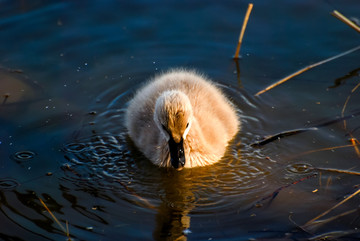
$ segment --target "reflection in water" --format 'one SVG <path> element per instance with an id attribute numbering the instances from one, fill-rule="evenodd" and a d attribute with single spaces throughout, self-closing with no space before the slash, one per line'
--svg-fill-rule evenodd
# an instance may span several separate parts
<path id="1" fill-rule="evenodd" d="M 337 78 L 334 81 L 334 85 L 332 86 L 327 87 L 329 88 L 335 88 L 345 83 L 345 81 L 354 77 L 359 77 L 360 75 L 360 68 L 357 68 L 351 71 L 347 74 L 341 77 Z"/>
<path id="2" fill-rule="evenodd" d="M 15 190 L 12 192 L 0 192 L 1 204 L 1 211 L 4 216 L 18 226 L 36 237 L 48 238 L 49 233 L 56 234 L 61 234 L 60 230 L 54 226 L 54 222 L 49 215 L 44 212 L 44 207 L 40 204 L 39 199 L 37 195 L 34 191 L 28 190 L 22 193 L 22 192 Z M 49 207 L 54 213 L 61 214 L 61 206 L 52 199 L 51 199 L 49 195 L 45 195 L 50 200 Z"/>
<path id="3" fill-rule="evenodd" d="M 192 235 L 191 222 L 192 215 L 202 217 L 202 213 L 206 214 L 247 210 L 267 186 L 265 181 L 272 163 L 270 159 L 266 159 L 259 151 L 244 143 L 249 143 L 249 139 L 253 139 L 252 133 L 244 129 L 245 133 L 236 137 L 230 145 L 225 157 L 218 163 L 208 167 L 185 169 L 180 172 L 170 169 L 157 168 L 139 152 L 135 148 L 122 125 L 124 110 L 128 96 L 123 93 L 118 96 L 113 94 L 115 88 L 98 98 L 99 107 L 93 106 L 91 114 L 86 116 L 83 128 L 78 132 L 75 140 L 64 146 L 65 156 L 69 163 L 69 167 L 62 180 L 69 181 L 79 187 L 78 191 L 87 192 L 93 187 L 95 192 L 100 188 L 105 192 L 116 190 L 116 196 L 128 202 L 133 206 L 139 206 L 151 210 L 156 210 L 155 219 L 152 235 L 155 240 L 186 240 L 188 235 Z M 242 96 L 243 99 L 234 104 L 242 105 L 245 100 L 247 108 L 255 107 L 252 100 L 246 96 Z M 239 95 L 238 91 L 224 86 L 220 86 L 230 95 Z M 242 115 L 244 123 L 258 121 L 254 116 L 250 118 Z M 74 203 L 75 196 L 71 198 L 67 194 L 66 198 L 69 202 Z M 74 208 L 79 211 L 83 210 L 75 204 Z M 105 200 L 107 195 L 98 197 Z M 108 106 L 104 112 L 104 104 Z M 116 136 L 110 133 L 118 133 Z M 241 115 L 240 108 L 238 114 Z"/>
<path id="4" fill-rule="evenodd" d="M 0 100 L 0 107 L 4 108 L 8 106 L 17 105 L 18 108 L 22 108 L 32 102 L 37 101 L 43 98 L 43 92 L 41 88 L 37 85 L 35 81 L 30 80 L 23 72 L 19 70 L 5 69 L 0 66 L 0 78 L 1 82 L 0 97 L 4 99 Z M 5 112 L 0 112 L 0 116 L 3 117 L 2 114 Z"/>
<path id="5" fill-rule="evenodd" d="M 195 196 L 193 192 L 193 184 L 191 179 L 187 178 L 185 172 L 180 172 L 172 171 L 168 174 L 164 174 L 164 177 L 161 188 L 163 191 L 161 198 L 162 202 L 158 208 L 156 216 L 156 224 L 153 236 L 155 240 L 186 240 L 186 230 L 190 230 L 190 217 L 189 213 L 195 206 Z"/>

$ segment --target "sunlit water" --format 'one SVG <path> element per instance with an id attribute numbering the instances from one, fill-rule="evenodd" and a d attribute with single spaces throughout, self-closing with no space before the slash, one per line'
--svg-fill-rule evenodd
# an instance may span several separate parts
<path id="1" fill-rule="evenodd" d="M 131 3 L 108 1 L 81 3 L 62 2 L 49 4 L 40 2 L 18 3 L 0 0 L 0 95 L 0 238 L 4 240 L 66 240 L 67 232 L 72 240 L 243 240 L 264 238 L 294 240 L 313 238 L 329 232 L 328 237 L 340 240 L 355 240 L 359 237 L 358 197 L 353 198 L 322 218 L 345 214 L 335 220 L 316 225 L 299 227 L 339 202 L 357 190 L 359 183 L 357 175 L 315 170 L 320 167 L 344 170 L 359 171 L 359 155 L 349 139 L 359 137 L 359 90 L 354 89 L 360 80 L 359 51 L 309 71 L 258 97 L 253 95 L 271 83 L 305 66 L 359 45 L 359 34 L 332 17 L 329 12 L 336 8 L 351 17 L 359 17 L 360 4 L 356 3 L 298 1 L 270 3 L 263 1 L 255 2 L 242 49 L 242 57 L 238 64 L 231 58 L 248 2 L 170 2 L 166 3 L 141 1 Z M 136 149 L 127 135 L 123 124 L 124 112 L 135 91 L 155 74 L 173 67 L 183 67 L 199 70 L 215 81 L 234 105 L 241 120 L 242 128 L 231 143 L 224 157 L 213 166 L 176 171 L 155 167 Z M 260 146 L 251 145 L 280 132 L 280 137 Z M 347 99 L 344 113 L 346 128 L 340 117 Z M 329 147 L 335 147 L 329 150 L 310 152 Z M 296 129 L 307 130 L 300 133 L 292 133 Z M 294 135 L 281 135 L 290 132 Z"/>

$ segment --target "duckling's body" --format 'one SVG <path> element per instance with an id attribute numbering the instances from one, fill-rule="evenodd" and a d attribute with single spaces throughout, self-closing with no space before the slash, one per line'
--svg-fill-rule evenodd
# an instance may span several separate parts
<path id="1" fill-rule="evenodd" d="M 141 152 L 156 165 L 164 167 L 187 168 L 210 165 L 218 161 L 224 154 L 228 143 L 234 136 L 240 127 L 240 123 L 233 107 L 217 87 L 202 76 L 190 71 L 182 70 L 173 70 L 156 77 L 141 89 L 137 93 L 130 103 L 126 113 L 126 124 L 129 135 Z"/>

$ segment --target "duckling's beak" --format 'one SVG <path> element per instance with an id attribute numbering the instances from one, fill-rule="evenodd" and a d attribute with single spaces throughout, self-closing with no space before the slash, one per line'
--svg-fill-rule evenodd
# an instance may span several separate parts
<path id="1" fill-rule="evenodd" d="M 182 137 L 179 143 L 176 143 L 172 137 L 171 137 L 168 143 L 169 143 L 170 156 L 172 165 L 175 169 L 180 170 L 184 167 L 185 163 L 184 147 Z"/>

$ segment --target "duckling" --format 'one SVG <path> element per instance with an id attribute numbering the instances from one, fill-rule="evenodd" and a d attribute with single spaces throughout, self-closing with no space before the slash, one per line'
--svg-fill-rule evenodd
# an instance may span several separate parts
<path id="1" fill-rule="evenodd" d="M 130 137 L 139 150 L 154 164 L 161 167 L 173 167 L 178 170 L 201 166 L 211 165 L 219 161 L 224 154 L 228 143 L 240 129 L 240 122 L 233 106 L 217 87 L 212 82 L 196 72 L 182 69 L 174 69 L 155 77 L 138 91 L 130 102 L 125 115 L 125 123 Z"/>

